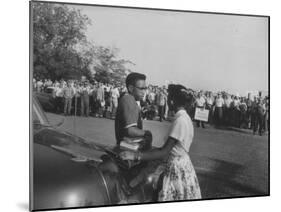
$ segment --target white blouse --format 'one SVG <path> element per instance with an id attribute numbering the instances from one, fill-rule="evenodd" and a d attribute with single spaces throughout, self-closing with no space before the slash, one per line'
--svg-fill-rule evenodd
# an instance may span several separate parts
<path id="1" fill-rule="evenodd" d="M 174 146 L 171 152 L 174 155 L 182 155 L 187 153 L 185 152 L 189 152 L 189 149 L 193 139 L 194 131 L 193 125 L 191 119 L 185 110 L 180 110 L 175 114 L 175 118 L 170 128 L 168 136 L 172 137 L 180 142 L 180 144 L 178 143 Z"/>

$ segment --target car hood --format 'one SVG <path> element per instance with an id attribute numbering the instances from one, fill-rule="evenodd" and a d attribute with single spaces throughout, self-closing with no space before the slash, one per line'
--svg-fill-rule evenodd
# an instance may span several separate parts
<path id="1" fill-rule="evenodd" d="M 42 129 L 38 131 L 34 135 L 34 143 L 35 143 L 50 147 L 56 150 L 72 156 L 72 159 L 80 162 L 85 161 L 89 161 L 102 162 L 101 157 L 106 154 L 106 147 L 92 142 L 89 142 L 80 137 L 71 134 L 51 127 L 42 127 Z"/>
<path id="2" fill-rule="evenodd" d="M 126 169 L 132 166 L 117 158 L 118 152 L 112 147 L 108 147 L 92 142 L 87 141 L 82 138 L 52 127 L 43 126 L 34 134 L 33 157 L 33 184 L 34 182 L 33 192 L 34 200 L 33 209 L 38 210 L 46 208 L 50 209 L 59 208 L 94 206 L 117 204 L 122 198 L 120 193 L 116 189 L 120 187 L 117 184 L 121 186 L 123 191 L 124 180 L 123 177 L 128 178 L 127 174 L 132 173 L 132 176 L 138 176 L 140 167 L 137 167 L 129 172 L 122 172 L 121 176 L 116 178 L 116 167 L 122 167 Z M 146 199 L 151 199 L 151 191 L 145 192 L 146 189 L 137 186 L 129 197 L 135 201 L 142 202 Z M 135 180 L 143 183 L 145 175 L 154 168 L 149 166 Z"/>

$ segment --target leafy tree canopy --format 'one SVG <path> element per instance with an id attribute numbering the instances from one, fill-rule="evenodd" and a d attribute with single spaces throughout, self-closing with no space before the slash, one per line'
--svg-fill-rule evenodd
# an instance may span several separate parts
<path id="1" fill-rule="evenodd" d="M 64 5 L 59 5 L 48 3 L 41 3 L 33 2 L 32 6 L 33 12 L 33 38 L 34 68 L 34 77 L 57 79 L 64 78 L 79 77 L 81 74 L 89 72 L 87 65 L 90 61 L 85 59 L 75 48 L 76 45 L 86 43 L 85 31 L 86 27 L 91 23 L 87 16 L 82 15 L 79 10 L 70 9 Z"/>
<path id="2" fill-rule="evenodd" d="M 131 72 L 131 70 L 125 66 L 129 64 L 134 65 L 136 65 L 135 64 L 128 60 L 121 59 L 117 59 L 118 52 L 118 48 L 110 48 L 99 46 L 95 48 L 95 54 L 96 62 L 94 66 L 95 76 L 96 80 L 99 81 L 106 83 L 117 84 L 124 84 L 127 74 Z"/>
<path id="3" fill-rule="evenodd" d="M 83 76 L 85 76 L 90 80 L 94 79 L 101 82 L 119 84 L 123 83 L 126 76 L 130 69 L 126 68 L 126 64 L 134 64 L 130 61 L 121 59 L 117 59 L 118 52 L 118 48 L 109 48 L 92 44 L 92 43 L 87 40 L 85 33 L 87 26 L 91 25 L 91 21 L 87 16 L 82 14 L 80 10 L 70 8 L 63 4 L 44 3 L 38 2 L 32 2 L 33 18 L 33 46 L 34 78 L 49 78 L 53 80 L 64 79 L 79 79 Z"/>

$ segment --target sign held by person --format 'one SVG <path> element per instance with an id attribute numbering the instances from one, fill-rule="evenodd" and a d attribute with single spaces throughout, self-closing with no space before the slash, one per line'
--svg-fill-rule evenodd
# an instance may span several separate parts
<path id="1" fill-rule="evenodd" d="M 203 108 L 199 108 L 197 107 L 195 111 L 195 114 L 194 119 L 199 121 L 203 121 L 207 122 L 208 121 L 209 111 L 209 110 Z"/>

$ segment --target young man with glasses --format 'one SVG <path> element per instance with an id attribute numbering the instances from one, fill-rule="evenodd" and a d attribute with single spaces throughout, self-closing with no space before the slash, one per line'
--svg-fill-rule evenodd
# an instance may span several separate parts
<path id="1" fill-rule="evenodd" d="M 141 116 L 141 110 L 139 102 L 144 99 L 147 90 L 146 83 L 146 76 L 142 74 L 133 72 L 128 75 L 126 79 L 126 83 L 127 91 L 124 95 L 120 97 L 116 114 L 115 123 L 115 134 L 118 147 L 121 141 L 125 139 L 133 140 L 138 139 L 143 139 L 142 144 L 142 149 L 147 149 L 151 148 L 152 136 L 151 132 L 147 130 L 143 130 L 143 126 Z"/>

